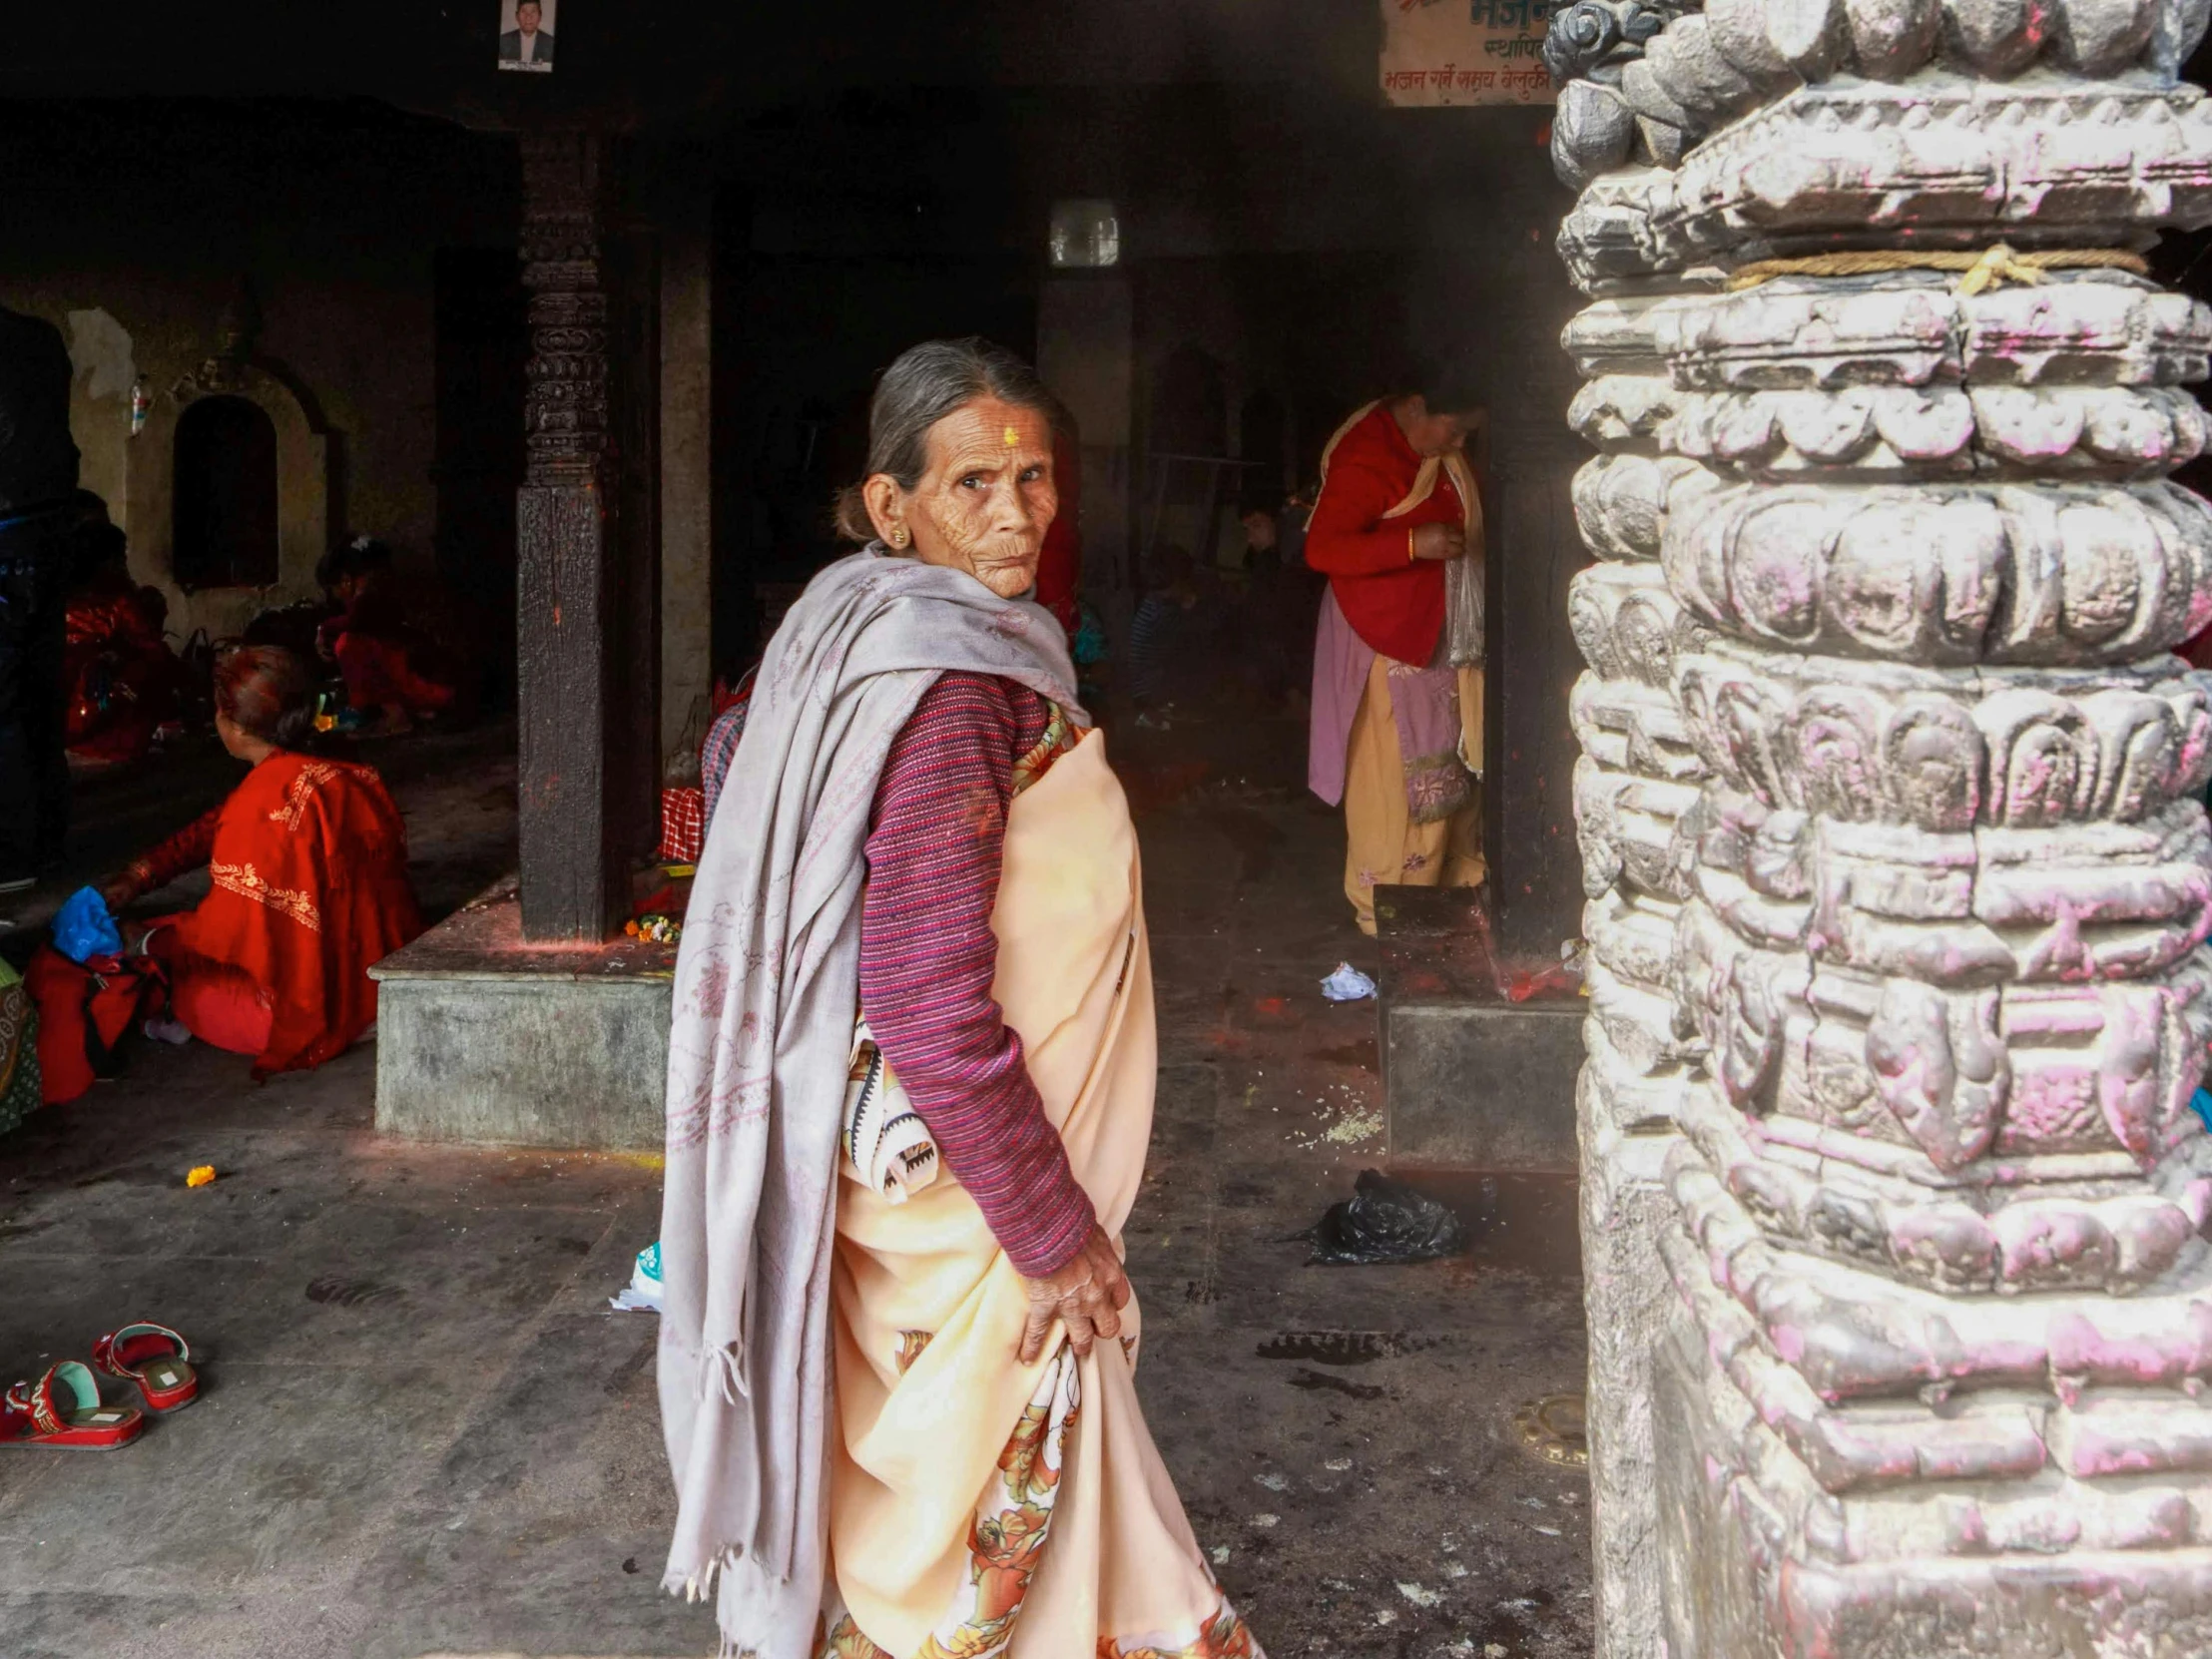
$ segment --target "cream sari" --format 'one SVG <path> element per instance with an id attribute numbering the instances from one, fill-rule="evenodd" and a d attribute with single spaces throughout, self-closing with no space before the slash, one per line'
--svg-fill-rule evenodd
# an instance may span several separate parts
<path id="1" fill-rule="evenodd" d="M 949 1173 L 896 1207 L 855 1178 L 839 1182 L 832 1292 L 835 1392 L 830 1475 L 830 1579 L 824 1654 L 841 1659 L 1265 1659 L 1212 1578 L 1143 1419 L 1133 1382 L 1140 1318 L 1133 1300 L 1121 1335 L 1079 1362 L 1064 1339 L 1028 1368 L 1015 1360 L 1027 1306 L 1023 1283 L 998 1247 L 976 1205 Z M 993 926 L 1000 946 L 994 992 L 1102 1226 L 1117 1238 L 1138 1193 L 1152 1119 L 1156 1036 L 1137 847 L 1124 797 L 1094 731 L 1012 803 Z"/>

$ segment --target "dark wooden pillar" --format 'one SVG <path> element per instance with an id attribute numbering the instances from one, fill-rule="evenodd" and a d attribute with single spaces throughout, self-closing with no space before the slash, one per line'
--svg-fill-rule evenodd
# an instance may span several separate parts
<path id="1" fill-rule="evenodd" d="M 1517 418 L 1493 434 L 1490 561 L 1486 830 L 1491 856 L 1495 943 L 1508 957 L 1556 960 L 1561 942 L 1581 934 L 1584 894 L 1572 800 L 1578 748 L 1569 719 L 1570 695 L 1582 662 L 1568 620 L 1568 584 L 1587 561 L 1573 521 L 1569 483 L 1587 451 L 1569 433 L 1554 433 Z"/>
<path id="2" fill-rule="evenodd" d="M 517 509 L 521 903 L 524 937 L 535 941 L 600 940 L 618 925 L 626 871 L 616 807 L 615 722 L 610 707 L 620 635 L 613 609 L 617 533 L 610 438 L 609 297 L 603 279 L 604 140 L 585 132 L 543 132 L 523 136 L 522 254 L 532 347 L 525 415 L 528 460 Z"/>

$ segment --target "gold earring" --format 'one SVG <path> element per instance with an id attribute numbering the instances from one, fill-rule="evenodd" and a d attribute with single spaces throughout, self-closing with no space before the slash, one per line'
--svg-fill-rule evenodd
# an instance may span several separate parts
<path id="1" fill-rule="evenodd" d="M 906 532 L 902 527 L 892 530 L 890 538 L 891 544 L 894 548 L 902 549 L 906 542 Z"/>

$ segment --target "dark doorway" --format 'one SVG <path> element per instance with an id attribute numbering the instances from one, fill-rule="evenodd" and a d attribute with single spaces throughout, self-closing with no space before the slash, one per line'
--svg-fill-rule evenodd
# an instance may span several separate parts
<path id="1" fill-rule="evenodd" d="M 1193 342 L 1178 344 L 1162 366 L 1152 402 L 1152 416 L 1149 448 L 1154 452 L 1196 457 L 1226 457 L 1228 453 L 1228 394 L 1224 364 Z"/>
<path id="2" fill-rule="evenodd" d="M 1240 424 L 1240 453 L 1248 467 L 1243 476 L 1243 506 L 1278 509 L 1286 492 L 1286 475 L 1290 450 L 1287 410 L 1283 399 L 1271 391 L 1259 391 L 1247 397 L 1242 406 Z"/>
<path id="3" fill-rule="evenodd" d="M 515 495 L 523 474 L 525 366 L 529 347 L 524 292 L 517 256 L 507 249 L 446 249 L 435 256 L 435 561 L 439 579 L 469 620 L 468 632 L 481 651 L 482 693 L 492 707 L 512 707 L 515 666 L 516 565 Z"/>
<path id="4" fill-rule="evenodd" d="M 844 550 L 830 527 L 837 488 L 859 478 L 866 462 L 868 404 L 877 376 L 902 350 L 924 339 L 980 334 L 1029 357 L 1035 349 L 1036 279 L 1032 263 L 1016 257 L 930 258 L 800 256 L 725 246 L 721 256 L 737 274 L 718 294 L 718 357 L 742 362 L 717 439 L 722 452 L 717 541 L 715 659 L 719 672 L 735 675 L 763 641 L 767 596 L 790 584 L 802 584 Z"/>
<path id="5" fill-rule="evenodd" d="M 1148 579 L 1161 548 L 1172 545 L 1205 567 L 1215 562 L 1223 507 L 1241 499 L 1243 467 L 1230 456 L 1228 370 L 1218 358 L 1189 340 L 1172 350 L 1159 369 L 1150 402 L 1145 483 L 1149 501 L 1142 533 L 1140 575 Z"/>
<path id="6" fill-rule="evenodd" d="M 747 364 L 737 459 L 742 491 L 733 522 L 753 580 L 805 580 L 841 549 L 830 526 L 835 489 L 859 477 L 866 458 L 868 402 L 878 375 L 901 351 L 922 340 L 980 334 L 1029 357 L 1035 349 L 1036 277 L 1030 262 L 1009 258 L 854 258 L 774 256 L 755 249 L 747 260 L 738 295 L 741 359 Z"/>
<path id="7" fill-rule="evenodd" d="M 267 587 L 278 580 L 277 476 L 274 422 L 266 411 L 251 400 L 236 396 L 209 396 L 192 403 L 181 416 L 175 440 L 174 569 L 179 586 L 187 592 L 219 587 Z"/>
<path id="8" fill-rule="evenodd" d="M 879 374 L 901 351 L 923 340 L 981 334 L 1029 357 L 1034 353 L 1046 226 L 1017 188 L 977 193 L 975 180 L 1005 175 L 1009 157 L 1026 157 L 1003 99 L 970 90 L 885 86 L 805 98 L 747 119 L 742 136 L 742 174 L 719 192 L 716 217 L 715 661 L 719 672 L 734 675 L 752 657 L 767 609 L 845 549 L 832 528 L 833 497 L 866 466 L 868 404 Z"/>
<path id="9" fill-rule="evenodd" d="M 650 233 L 629 232 L 610 235 L 605 242 L 614 450 L 612 477 L 613 580 L 608 614 L 614 641 L 608 719 L 617 746 L 610 760 L 612 797 L 624 852 L 649 855 L 657 839 L 660 773 L 660 527 L 659 462 L 660 356 L 660 266 L 658 242 Z"/>

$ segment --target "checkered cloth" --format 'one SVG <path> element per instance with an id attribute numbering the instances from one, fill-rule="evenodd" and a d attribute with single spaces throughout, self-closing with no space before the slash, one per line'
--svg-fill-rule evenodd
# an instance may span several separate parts
<path id="1" fill-rule="evenodd" d="M 656 857 L 664 863 L 695 863 L 702 852 L 707 817 L 704 789 L 697 786 L 664 788 L 661 792 L 661 838 Z"/>

